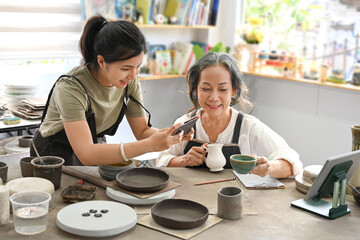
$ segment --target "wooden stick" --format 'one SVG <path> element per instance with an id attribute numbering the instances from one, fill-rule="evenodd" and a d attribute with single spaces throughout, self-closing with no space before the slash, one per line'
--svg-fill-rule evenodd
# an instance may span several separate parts
<path id="1" fill-rule="evenodd" d="M 219 180 L 210 181 L 198 183 L 195 184 L 196 186 L 201 185 L 215 183 L 229 181 L 236 180 L 235 176 L 234 178 L 223 179 Z"/>

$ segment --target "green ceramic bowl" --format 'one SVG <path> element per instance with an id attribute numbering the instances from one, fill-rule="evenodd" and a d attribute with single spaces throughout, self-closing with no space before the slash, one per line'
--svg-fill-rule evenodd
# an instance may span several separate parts
<path id="1" fill-rule="evenodd" d="M 242 174 L 246 174 L 250 172 L 256 166 L 257 162 L 256 158 L 253 157 L 249 155 L 235 154 L 230 156 L 230 163 L 232 167 L 237 173 Z"/>

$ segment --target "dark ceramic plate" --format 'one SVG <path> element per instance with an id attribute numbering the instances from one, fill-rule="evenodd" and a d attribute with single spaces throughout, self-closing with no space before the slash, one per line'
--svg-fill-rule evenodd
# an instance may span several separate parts
<path id="1" fill-rule="evenodd" d="M 151 209 L 151 214 L 153 219 L 159 224 L 165 227 L 175 229 L 189 229 L 197 227 L 203 224 L 207 220 L 209 213 L 208 209 L 204 206 L 196 202 L 188 200 L 182 199 L 166 199 L 154 205 Z"/>
<path id="2" fill-rule="evenodd" d="M 165 172 L 161 170 L 153 168 L 131 168 L 133 169 L 128 169 L 121 172 L 115 177 L 120 187 L 130 191 L 137 192 L 155 192 L 160 190 L 164 188 L 168 184 L 169 180 L 169 175 Z"/>

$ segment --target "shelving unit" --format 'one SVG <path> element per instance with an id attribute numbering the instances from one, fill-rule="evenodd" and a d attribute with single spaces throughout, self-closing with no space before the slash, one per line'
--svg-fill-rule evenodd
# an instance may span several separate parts
<path id="1" fill-rule="evenodd" d="M 140 74 L 139 76 L 139 80 L 143 81 L 146 80 L 151 80 L 166 79 L 181 78 L 181 77 L 185 78 L 185 75 L 178 75 L 174 74 L 170 75 L 153 75 L 149 76 L 143 75 Z"/>
<path id="2" fill-rule="evenodd" d="M 287 74 L 289 77 L 296 78 L 298 74 L 302 79 L 302 65 L 298 63 L 298 60 L 296 56 L 290 56 L 286 55 L 269 53 L 261 52 L 252 52 L 253 58 L 253 64 L 252 62 L 251 67 L 249 70 L 252 72 L 257 72 L 261 73 L 262 69 L 264 66 L 268 66 L 282 68 L 282 69 L 286 68 L 288 69 L 288 73 Z M 266 57 L 261 57 L 264 56 Z"/>
<path id="3" fill-rule="evenodd" d="M 171 50 L 171 44 L 177 41 L 188 42 L 195 41 L 206 42 L 212 46 L 221 41 L 227 46 L 233 49 L 235 39 L 234 37 L 236 33 L 236 28 L 239 23 L 234 21 L 241 10 L 241 5 L 239 0 L 223 0 L 219 2 L 219 6 L 216 24 L 216 26 L 212 25 L 197 25 L 193 26 L 164 24 L 136 24 L 145 36 L 146 40 L 151 44 L 162 44 Z M 152 76 L 145 76 L 139 78 L 142 80 L 167 79 L 182 77 L 186 77 L 183 75 L 156 75 Z"/>
<path id="4" fill-rule="evenodd" d="M 207 26 L 200 25 L 198 26 L 190 26 L 180 25 L 162 24 L 154 24 L 150 25 L 140 24 L 142 25 L 137 24 L 135 25 L 141 29 L 213 29 L 216 27 L 214 26 L 209 25 Z"/>
<path id="5" fill-rule="evenodd" d="M 143 32 L 146 38 L 151 40 L 150 42 L 158 43 L 159 42 L 168 46 L 180 38 L 176 37 L 172 37 L 171 39 L 164 37 L 166 38 L 152 40 L 152 37 L 158 35 L 153 31 L 166 31 L 168 35 L 173 34 L 180 34 L 176 30 L 181 31 L 180 35 L 188 41 L 195 40 L 202 41 L 199 39 L 205 39 L 207 42 L 208 36 L 208 31 L 211 29 L 215 29 L 216 27 L 211 25 L 205 26 L 202 25 L 198 26 L 173 25 L 167 24 L 151 24 L 153 25 L 136 24 Z M 170 74 L 168 75 L 160 75 L 144 76 L 140 77 L 140 80 L 170 79 L 173 78 L 185 77 L 185 75 Z M 200 31 L 195 30 L 201 30 Z"/>

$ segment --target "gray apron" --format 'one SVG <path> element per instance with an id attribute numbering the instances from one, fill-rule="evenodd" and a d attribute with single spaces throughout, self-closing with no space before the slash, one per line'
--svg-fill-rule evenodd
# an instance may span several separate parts
<path id="1" fill-rule="evenodd" d="M 79 166 L 83 165 L 74 153 L 74 152 L 65 133 L 65 129 L 63 129 L 56 134 L 43 138 L 38 130 L 34 136 L 33 141 L 38 151 L 40 156 L 58 156 L 64 158 L 65 162 L 65 165 Z M 75 79 L 84 89 L 88 99 L 89 103 L 89 109 L 85 113 L 86 119 L 90 129 L 92 137 L 94 143 L 98 143 L 98 139 L 104 139 L 104 135 L 109 135 L 113 136 L 116 132 L 124 116 L 127 109 L 127 103 L 131 100 L 141 105 L 141 106 L 149 115 L 148 122 L 148 126 L 151 127 L 150 121 L 151 115 L 140 102 L 136 100 L 133 96 L 128 96 L 127 92 L 128 88 L 126 85 L 125 92 L 124 103 L 117 120 L 111 127 L 100 133 L 96 135 L 96 127 L 95 116 L 92 110 L 91 105 L 90 99 L 87 92 L 85 88 L 79 79 L 74 76 L 66 75 L 61 75 L 55 83 L 50 92 L 46 103 L 42 117 L 41 121 L 42 123 L 46 115 L 53 90 L 58 80 L 63 77 L 69 77 Z M 32 145 L 30 148 L 30 156 L 37 156 Z"/>
<path id="2" fill-rule="evenodd" d="M 241 126 L 243 118 L 243 115 L 240 111 L 237 117 L 235 127 L 233 133 L 232 144 L 226 145 L 225 143 L 223 147 L 222 146 L 222 151 L 226 159 L 226 164 L 223 168 L 232 168 L 230 164 L 230 156 L 234 154 L 241 154 L 241 151 L 239 145 L 238 146 Z M 198 147 L 203 145 L 205 143 L 197 141 L 196 140 L 196 126 L 194 126 L 194 135 L 193 140 L 189 141 L 188 142 L 184 150 L 184 154 L 186 154 L 193 146 L 197 146 Z M 202 168 L 207 167 L 205 163 L 201 164 L 203 165 L 196 166 L 192 166 L 190 167 L 198 168 Z"/>

